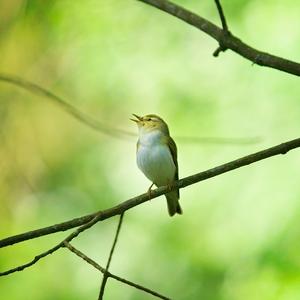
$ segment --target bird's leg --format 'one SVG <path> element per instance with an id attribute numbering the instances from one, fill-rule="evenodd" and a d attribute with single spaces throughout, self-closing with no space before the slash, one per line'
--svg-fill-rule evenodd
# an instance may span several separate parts
<path id="1" fill-rule="evenodd" d="M 154 183 L 152 183 L 148 189 L 147 193 L 150 201 L 151 198 L 151 188 L 153 187 Z"/>
<path id="2" fill-rule="evenodd" d="M 173 187 L 174 182 L 173 181 L 169 181 L 167 185 L 169 191 L 171 191 Z"/>

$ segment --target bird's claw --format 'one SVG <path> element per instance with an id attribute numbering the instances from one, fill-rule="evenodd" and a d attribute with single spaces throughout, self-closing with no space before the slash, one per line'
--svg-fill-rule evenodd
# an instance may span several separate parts
<path id="1" fill-rule="evenodd" d="M 173 187 L 173 182 L 169 182 L 167 185 L 168 190 L 171 191 Z"/>
<path id="2" fill-rule="evenodd" d="M 149 200 L 151 200 L 151 188 L 153 187 L 154 183 L 152 183 L 148 189 L 147 193 L 148 195 Z"/>

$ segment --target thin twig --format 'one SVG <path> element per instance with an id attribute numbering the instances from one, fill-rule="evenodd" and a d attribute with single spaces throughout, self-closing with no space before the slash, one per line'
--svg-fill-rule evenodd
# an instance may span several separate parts
<path id="1" fill-rule="evenodd" d="M 226 32 L 228 32 L 228 27 L 225 16 L 223 10 L 223 9 L 219 0 L 215 0 L 215 1 L 217 8 L 220 18 L 223 30 Z"/>
<path id="2" fill-rule="evenodd" d="M 190 137 L 186 136 L 184 137 L 176 137 L 176 143 L 193 144 L 197 143 L 195 144 L 201 143 L 202 147 L 204 145 L 227 145 L 234 146 L 232 145 L 239 146 L 246 146 L 256 144 L 262 142 L 263 140 L 262 138 L 257 136 L 258 137 L 238 138 L 239 137 L 234 138 L 218 137 Z"/>
<path id="3" fill-rule="evenodd" d="M 16 267 L 0 273 L 0 276 L 5 276 L 19 271 L 23 271 L 25 269 L 30 267 L 36 263 L 41 259 L 53 253 L 62 247 L 62 246 L 63 245 L 59 244 L 54 247 L 34 257 L 34 259 L 29 262 Z"/>
<path id="4" fill-rule="evenodd" d="M 16 76 L 0 73 L 0 81 L 15 85 L 15 86 L 37 95 L 42 96 L 53 101 L 59 105 L 65 112 L 69 114 L 73 117 L 78 121 L 92 129 L 101 133 L 118 138 L 126 139 L 132 137 L 137 137 L 137 134 L 127 131 L 112 127 L 107 124 L 101 122 L 84 113 L 72 105 L 68 102 L 47 89 L 29 81 Z M 226 144 L 233 145 L 250 144 L 254 144 L 258 142 L 256 138 L 234 138 L 212 137 L 176 137 L 175 135 L 175 139 L 183 142 L 189 144 L 203 143 L 214 144 Z"/>
<path id="5" fill-rule="evenodd" d="M 171 299 L 158 293 L 145 287 L 138 284 L 132 282 L 126 279 L 120 277 L 109 272 L 107 272 L 108 276 L 116 280 L 143 291 L 159 298 L 167 300 Z M 65 247 L 75 254 L 79 257 L 81 258 L 104 274 L 107 271 L 96 262 L 77 249 L 69 243 L 68 242 L 64 242 Z"/>
<path id="6" fill-rule="evenodd" d="M 91 220 L 74 231 L 66 238 L 61 242 L 55 246 L 48 250 L 35 257 L 34 259 L 27 263 L 11 269 L 0 273 L 0 276 L 5 276 L 14 273 L 18 271 L 22 271 L 27 268 L 30 267 L 36 263 L 41 259 L 53 253 L 63 247 L 64 247 L 65 243 L 65 242 L 69 242 L 79 235 L 82 232 L 94 225 L 101 217 L 101 213 L 103 212 L 99 212 L 95 214 L 95 215 Z"/>
<path id="7" fill-rule="evenodd" d="M 180 19 L 204 32 L 216 40 L 222 43 L 224 47 L 230 49 L 236 53 L 258 65 L 273 68 L 293 75 L 300 76 L 300 64 L 296 62 L 267 53 L 256 49 L 248 45 L 232 34 L 224 35 L 223 29 L 214 24 L 202 17 L 176 4 L 166 0 L 136 0 L 138 1 L 146 3 Z"/>
<path id="8" fill-rule="evenodd" d="M 56 95 L 50 91 L 34 83 L 18 77 L 0 73 L 0 81 L 6 82 L 15 85 L 35 94 L 45 97 L 50 100 L 57 104 L 69 114 L 71 115 L 79 121 L 83 123 L 93 129 L 107 135 L 119 138 L 122 138 L 130 136 L 136 136 L 136 134 L 123 130 L 109 126 L 99 121 L 94 119 L 88 115 L 82 112 L 66 101 L 60 97 Z"/>
<path id="9" fill-rule="evenodd" d="M 151 199 L 156 198 L 170 191 L 170 186 L 164 186 L 151 191 L 150 198 L 148 193 L 145 193 L 123 202 L 111 208 L 91 214 L 58 224 L 27 232 L 17 235 L 8 237 L 0 240 L 0 248 L 5 247 L 28 240 L 57 232 L 66 230 L 83 225 L 94 220 L 101 221 L 123 213 L 126 211 Z M 239 168 L 265 159 L 276 155 L 285 154 L 289 151 L 300 147 L 300 138 L 298 138 L 272 147 L 240 158 L 199 173 L 181 179 L 172 185 L 171 190 L 174 190 L 179 188 L 183 188 L 208 179 Z"/>
<path id="10" fill-rule="evenodd" d="M 124 213 L 122 213 L 119 218 L 119 220 L 115 235 L 114 240 L 112 245 L 107 263 L 103 277 L 100 289 L 98 300 L 102 300 L 104 295 L 105 287 L 109 276 L 108 273 L 109 268 L 112 258 L 118 238 L 122 224 L 123 220 Z"/>
<path id="11" fill-rule="evenodd" d="M 96 262 L 87 256 L 68 242 L 66 241 L 64 241 L 64 246 L 70 250 L 72 252 L 83 259 L 84 260 L 89 264 L 93 266 L 93 267 L 97 269 L 102 273 L 104 273 L 106 269 L 101 266 Z"/>
<path id="12" fill-rule="evenodd" d="M 225 52 L 227 49 L 223 42 L 223 41 L 227 34 L 228 35 L 230 34 L 227 24 L 226 19 L 224 14 L 223 9 L 219 0 L 215 0 L 215 1 L 219 15 L 220 17 L 223 30 L 223 37 L 220 39 L 218 48 L 213 52 L 213 56 L 216 57 L 221 53 L 219 52 Z"/>

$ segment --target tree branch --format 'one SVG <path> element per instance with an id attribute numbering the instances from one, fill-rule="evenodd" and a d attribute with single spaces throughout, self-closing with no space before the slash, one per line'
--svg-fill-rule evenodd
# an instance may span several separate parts
<path id="1" fill-rule="evenodd" d="M 226 48 L 230 49 L 236 53 L 258 65 L 273 68 L 293 75 L 300 76 L 300 64 L 296 62 L 279 57 L 256 49 L 246 44 L 232 34 L 224 34 L 224 31 L 219 27 L 202 17 L 176 4 L 166 0 L 136 0 L 138 1 L 146 3 L 180 19 L 204 32 L 216 40 Z"/>
<path id="2" fill-rule="evenodd" d="M 148 193 L 145 193 L 130 199 L 111 208 L 91 214 L 58 224 L 27 232 L 17 235 L 8 237 L 0 240 L 0 248 L 4 247 L 42 236 L 70 229 L 91 222 L 98 222 L 123 213 L 126 211 L 151 199 L 156 198 L 170 191 L 169 186 L 164 186 L 151 191 L 150 198 Z M 205 171 L 186 177 L 176 182 L 172 186 L 171 190 L 179 188 L 180 189 L 222 174 L 236 169 L 262 160 L 280 154 L 284 154 L 293 149 L 300 147 L 300 138 L 299 138 L 275 146 L 243 157 Z"/>
<path id="3" fill-rule="evenodd" d="M 109 257 L 107 263 L 103 277 L 103 278 L 100 289 L 98 300 L 102 300 L 103 298 L 106 284 L 109 277 L 109 271 L 108 273 L 109 268 L 112 258 L 118 238 L 122 224 L 124 215 L 124 213 L 123 212 L 120 216 L 116 232 L 112 247 L 110 251 Z"/>
<path id="4" fill-rule="evenodd" d="M 123 283 L 136 288 L 159 298 L 167 300 L 171 300 L 170 299 L 156 292 L 145 287 L 127 280 L 111 273 L 102 267 L 96 262 L 84 254 L 69 243 L 65 241 L 65 247 L 66 247 L 72 252 L 84 260 L 98 270 L 104 274 L 106 272 L 107 276 L 112 278 Z"/>
<path id="5" fill-rule="evenodd" d="M 95 217 L 89 222 L 76 230 L 65 239 L 57 245 L 50 249 L 38 255 L 30 262 L 9 270 L 4 272 L 0 272 L 0 276 L 5 276 L 16 272 L 21 271 L 33 265 L 43 258 L 53 253 L 61 248 L 66 247 L 77 255 L 82 258 L 87 262 L 103 273 L 106 279 L 106 282 L 109 277 L 136 288 L 145 292 L 153 295 L 159 298 L 168 300 L 170 299 L 158 293 L 143 286 L 139 285 L 120 277 L 108 272 L 108 270 L 112 257 L 117 240 L 120 230 L 122 223 L 123 218 L 123 214 L 122 214 L 119 221 L 117 230 L 112 249 L 111 249 L 108 262 L 106 268 L 103 268 L 94 261 L 72 246 L 69 242 L 76 237 L 82 232 L 92 226 L 97 222 L 99 215 Z M 103 292 L 104 293 L 105 284 L 104 283 Z"/>
<path id="6" fill-rule="evenodd" d="M 78 121 L 92 129 L 103 134 L 111 136 L 117 138 L 126 139 L 132 137 L 137 137 L 137 134 L 127 131 L 116 128 L 95 119 L 81 111 L 62 98 L 50 91 L 41 86 L 27 80 L 11 75 L 0 73 L 0 81 L 8 83 L 32 93 L 46 98 L 58 105 L 67 113 L 73 117 Z M 210 137 L 175 137 L 175 139 L 184 143 L 193 144 L 197 143 L 220 144 L 240 145 L 247 144 L 253 144 L 259 142 L 260 139 L 256 137 L 252 138 L 232 138 Z"/>
<path id="7" fill-rule="evenodd" d="M 54 247 L 34 257 L 34 259 L 29 262 L 24 264 L 0 273 L 0 277 L 2 276 L 6 276 L 13 273 L 20 271 L 24 271 L 23 270 L 32 266 L 40 260 L 44 258 L 53 253 L 62 247 L 62 246 L 63 245 L 59 244 Z"/>
<path id="8" fill-rule="evenodd" d="M 70 235 L 57 245 L 35 257 L 34 259 L 29 262 L 19 266 L 0 273 L 0 277 L 4 276 L 20 271 L 22 271 L 27 268 L 32 266 L 40 260 L 53 253 L 63 247 L 64 247 L 66 242 L 69 242 L 79 235 L 80 233 L 93 226 L 101 217 L 101 212 L 98 212 L 90 221 L 85 224 L 81 226 L 76 230 L 71 233 Z"/>
<path id="9" fill-rule="evenodd" d="M 88 115 L 79 110 L 75 107 L 60 97 L 56 95 L 50 91 L 32 82 L 23 79 L 18 77 L 0 73 L 0 80 L 7 83 L 12 84 L 35 94 L 46 98 L 57 104 L 65 111 L 79 121 L 84 124 L 91 128 L 104 134 L 118 138 L 122 138 L 130 136 L 136 136 L 136 134 L 116 128 L 107 125 L 92 118 Z"/>
<path id="10" fill-rule="evenodd" d="M 230 34 L 228 27 L 225 16 L 223 10 L 223 9 L 219 0 L 215 0 L 216 5 L 220 18 L 223 30 L 224 37 L 225 36 Z M 228 49 L 224 46 L 223 40 L 222 38 L 219 42 L 219 47 L 214 51 L 213 56 L 216 57 L 218 56 L 220 52 L 224 52 Z"/>

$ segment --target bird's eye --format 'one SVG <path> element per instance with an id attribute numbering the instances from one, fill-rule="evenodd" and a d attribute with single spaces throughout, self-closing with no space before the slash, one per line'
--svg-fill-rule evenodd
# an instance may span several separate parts
<path id="1" fill-rule="evenodd" d="M 146 121 L 151 121 L 151 118 L 146 118 Z"/>

